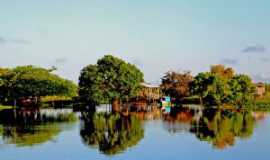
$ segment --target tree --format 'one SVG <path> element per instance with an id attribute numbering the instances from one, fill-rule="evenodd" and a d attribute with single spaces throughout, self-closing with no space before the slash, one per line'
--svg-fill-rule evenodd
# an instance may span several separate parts
<path id="1" fill-rule="evenodd" d="M 165 92 L 165 94 L 175 98 L 180 98 L 190 96 L 190 83 L 192 82 L 193 78 L 193 77 L 190 72 L 186 71 L 182 73 L 178 72 L 170 71 L 172 72 L 167 72 L 165 76 L 162 78 L 162 82 L 161 87 L 164 94 Z"/>
<path id="2" fill-rule="evenodd" d="M 37 97 L 46 96 L 56 95 L 67 96 L 75 96 L 77 91 L 77 86 L 73 82 L 64 79 L 52 73 L 48 70 L 43 68 L 32 66 L 20 66 L 13 69 L 8 70 L 5 74 L 0 74 L 0 78 L 2 81 L 2 86 L 1 84 L 0 89 L 2 92 L 2 96 L 10 100 L 15 100 L 19 98 Z"/>
<path id="3" fill-rule="evenodd" d="M 225 80 L 223 79 L 219 76 L 218 75 L 207 72 L 208 73 L 200 73 L 195 77 L 193 82 L 191 84 L 191 90 L 192 94 L 197 95 L 199 95 L 202 101 L 206 104 L 212 104 L 221 105 L 219 104 L 229 101 L 227 100 L 229 93 L 230 95 L 230 89 Z"/>
<path id="4" fill-rule="evenodd" d="M 198 95 L 204 103 L 211 105 L 219 105 L 223 103 L 236 104 L 240 106 L 248 104 L 252 100 L 254 96 L 255 88 L 250 77 L 245 75 L 234 74 L 233 68 L 226 68 L 222 65 L 211 66 L 211 72 L 200 73 L 196 76 L 195 76 L 194 80 L 191 84 L 191 91 L 193 95 Z"/>
<path id="5" fill-rule="evenodd" d="M 210 72 L 219 76 L 220 76 L 225 79 L 231 79 L 234 75 L 234 70 L 231 68 L 227 68 L 223 65 L 219 65 L 221 64 L 217 65 L 212 65 L 210 69 Z"/>
<path id="6" fill-rule="evenodd" d="M 0 68 L 0 86 L 3 86 L 5 83 L 4 78 L 3 80 L 2 76 L 8 74 L 6 73 L 10 71 L 9 70 L 5 68 Z"/>
<path id="7" fill-rule="evenodd" d="M 11 69 L 1 68 L 0 71 L 0 101 L 1 103 L 5 102 L 12 97 L 14 97 L 14 91 L 13 93 L 14 89 L 14 85 L 13 85 L 15 82 L 16 77 L 14 73 Z"/>
<path id="8" fill-rule="evenodd" d="M 240 105 L 249 103 L 250 101 L 254 99 L 255 86 L 252 82 L 251 78 L 250 77 L 246 75 L 241 75 L 241 74 L 233 77 L 229 82 L 229 84 L 231 88 L 232 93 L 231 98 L 234 103 Z"/>
<path id="9" fill-rule="evenodd" d="M 96 65 L 89 65 L 83 68 L 80 75 L 79 80 L 79 95 L 82 99 L 88 101 L 86 102 L 92 103 L 96 105 L 102 103 L 119 102 L 119 100 L 128 98 L 136 95 L 140 87 L 140 83 L 144 81 L 143 78 L 143 74 L 136 66 L 126 62 L 118 58 L 111 55 L 107 55 L 100 59 L 99 59 Z"/>

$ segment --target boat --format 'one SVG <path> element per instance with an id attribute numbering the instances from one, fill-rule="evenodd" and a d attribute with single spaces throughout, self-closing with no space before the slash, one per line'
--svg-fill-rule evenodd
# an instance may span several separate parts
<path id="1" fill-rule="evenodd" d="M 170 113 L 171 111 L 172 103 L 171 102 L 171 98 L 167 96 L 163 97 L 162 97 L 160 101 L 161 103 L 161 110 L 165 113 Z"/>

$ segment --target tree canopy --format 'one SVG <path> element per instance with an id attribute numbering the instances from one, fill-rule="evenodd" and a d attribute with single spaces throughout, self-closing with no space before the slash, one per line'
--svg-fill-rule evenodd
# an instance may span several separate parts
<path id="1" fill-rule="evenodd" d="M 22 66 L 16 67 L 12 69 L 0 69 L 0 92 L 1 98 L 14 99 L 25 97 L 36 97 L 52 95 L 56 95 L 75 96 L 77 91 L 77 86 L 72 82 L 68 80 L 62 78 L 50 72 L 50 70 L 38 67 L 33 66 Z"/>
<path id="2" fill-rule="evenodd" d="M 80 75 L 79 80 L 79 96 L 84 100 L 88 102 L 92 102 L 96 104 L 107 103 L 115 99 L 122 99 L 131 97 L 136 95 L 140 87 L 140 83 L 144 81 L 143 78 L 143 74 L 136 66 L 126 62 L 125 61 L 111 55 L 107 55 L 100 59 L 99 59 L 96 65 L 89 65 L 83 68 Z"/>
<path id="3" fill-rule="evenodd" d="M 229 103 L 233 104 L 242 105 L 249 103 L 253 99 L 254 95 L 255 88 L 250 77 L 246 75 L 240 74 L 234 74 L 234 70 L 230 68 L 226 68 L 220 64 L 216 66 L 212 66 L 210 72 L 199 73 L 194 79 L 191 84 L 191 92 L 195 95 L 199 95 L 204 102 L 210 104 L 215 104 L 219 105 L 222 103 Z"/>
<path id="4" fill-rule="evenodd" d="M 163 93 L 169 96 L 176 98 L 180 98 L 190 96 L 190 91 L 189 86 L 193 79 L 193 77 L 190 72 L 182 72 L 184 73 L 172 71 L 171 72 L 167 72 L 165 76 L 162 79 L 161 90 L 162 88 Z"/>

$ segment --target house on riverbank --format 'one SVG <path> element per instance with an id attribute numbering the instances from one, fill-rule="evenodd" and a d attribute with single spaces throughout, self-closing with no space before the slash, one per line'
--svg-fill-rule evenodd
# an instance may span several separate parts
<path id="1" fill-rule="evenodd" d="M 160 88 L 161 87 L 157 85 L 153 85 L 148 83 L 141 83 L 141 88 L 138 94 L 137 95 L 138 98 L 141 98 L 147 100 L 159 100 L 162 96 L 162 92 Z"/>
<path id="2" fill-rule="evenodd" d="M 259 83 L 257 83 L 256 86 L 256 97 L 257 95 L 260 99 L 261 98 L 265 95 L 266 89 L 265 88 L 265 84 L 261 82 Z"/>

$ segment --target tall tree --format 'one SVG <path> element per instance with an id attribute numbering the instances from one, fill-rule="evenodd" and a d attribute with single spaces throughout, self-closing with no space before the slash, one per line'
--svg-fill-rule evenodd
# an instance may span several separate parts
<path id="1" fill-rule="evenodd" d="M 140 87 L 140 83 L 144 81 L 143 78 L 143 74 L 136 66 L 126 62 L 125 61 L 111 55 L 107 55 L 100 59 L 99 59 L 96 65 L 89 65 L 82 69 L 79 79 L 79 93 L 80 97 L 87 101 L 95 104 L 106 103 L 112 102 L 118 104 L 121 99 L 132 97 L 136 95 Z"/>
<path id="2" fill-rule="evenodd" d="M 196 76 L 195 76 L 194 80 L 191 85 L 191 92 L 195 95 L 199 95 L 204 103 L 209 104 L 213 104 L 218 105 L 224 103 L 236 104 L 239 106 L 248 104 L 253 99 L 254 95 L 255 88 L 250 77 L 245 75 L 234 74 L 233 68 L 226 68 L 222 65 L 216 65 L 212 66 L 210 72 L 200 73 Z"/>

